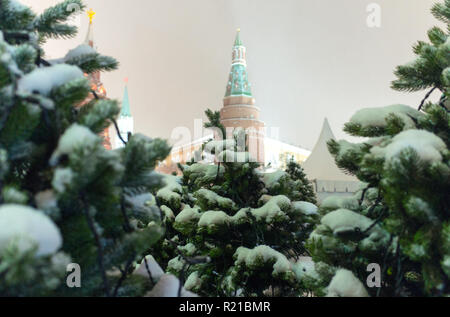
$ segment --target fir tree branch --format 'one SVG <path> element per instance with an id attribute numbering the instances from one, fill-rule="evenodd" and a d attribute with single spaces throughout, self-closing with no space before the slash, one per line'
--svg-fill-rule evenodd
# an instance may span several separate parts
<path id="1" fill-rule="evenodd" d="M 135 257 L 135 255 L 133 252 L 133 256 L 129 258 L 125 266 L 125 269 L 121 272 L 121 276 L 118 281 L 116 285 L 113 293 L 113 297 L 117 297 L 117 295 L 118 291 L 128 274 L 129 269 L 132 264 Z"/>
<path id="2" fill-rule="evenodd" d="M 181 297 L 182 288 L 184 283 L 186 272 L 190 268 L 190 264 L 186 262 L 185 262 L 182 269 L 179 280 L 179 284 L 177 293 L 177 297 Z"/>
<path id="3" fill-rule="evenodd" d="M 450 111 L 445 105 L 445 103 L 447 100 L 448 99 L 445 94 L 442 94 L 440 99 L 439 102 L 439 106 L 443 108 L 447 113 L 450 112 Z"/>
<path id="4" fill-rule="evenodd" d="M 420 111 L 421 110 L 423 106 L 426 101 L 434 91 L 434 90 L 438 88 L 437 86 L 436 86 L 432 88 L 425 96 L 421 102 L 419 106 L 418 111 Z"/>
<path id="5" fill-rule="evenodd" d="M 34 26 L 41 36 L 55 38 L 70 38 L 75 36 L 77 32 L 77 27 L 63 23 L 65 22 L 73 15 L 81 13 L 85 6 L 80 0 L 65 0 L 65 1 L 47 9 L 32 22 Z"/>
<path id="6" fill-rule="evenodd" d="M 151 282 L 153 286 L 154 285 L 156 284 L 151 273 L 146 257 L 144 257 L 144 261 L 146 270 L 148 274 L 150 282 Z"/>
<path id="7" fill-rule="evenodd" d="M 111 121 L 112 121 L 116 131 L 117 135 L 121 141 L 126 147 L 127 143 L 122 137 L 120 133 L 120 131 L 117 123 L 115 119 L 111 119 Z"/>
<path id="8" fill-rule="evenodd" d="M 13 39 L 16 40 L 28 41 L 30 40 L 30 36 L 28 32 L 18 32 L 4 31 L 3 34 L 5 41 L 9 42 L 10 41 Z"/>
<path id="9" fill-rule="evenodd" d="M 36 60 L 36 65 L 38 66 L 43 65 L 47 67 L 51 66 L 51 64 L 49 62 L 42 58 L 41 54 L 41 50 L 37 50 L 38 54 Z"/>
<path id="10" fill-rule="evenodd" d="M 384 208 L 383 210 L 380 214 L 373 222 L 368 228 L 363 231 L 362 230 L 362 234 L 366 234 L 367 233 L 380 222 L 384 215 L 385 211 Z M 376 206 L 376 204 L 373 205 Z"/>
<path id="11" fill-rule="evenodd" d="M 362 192 L 361 197 L 359 201 L 359 205 L 361 206 L 364 200 L 366 192 L 367 192 L 370 187 L 370 184 L 364 188 Z"/>
<path id="12" fill-rule="evenodd" d="M 387 244 L 388 246 L 385 253 L 382 266 L 382 274 L 381 279 L 383 282 L 385 274 L 386 270 L 386 264 L 389 253 L 389 249 L 393 240 L 393 236 L 392 234 L 388 235 L 390 236 L 388 244 Z M 379 287 L 377 290 L 376 297 L 379 297 L 381 293 L 382 287 Z M 397 242 L 398 244 L 398 241 Z"/>
<path id="13" fill-rule="evenodd" d="M 122 192 L 121 196 L 121 200 L 120 205 L 121 212 L 124 218 L 125 224 L 125 231 L 128 233 L 134 230 L 131 227 L 128 215 L 127 215 L 124 204 L 124 197 Z"/>
<path id="14" fill-rule="evenodd" d="M 88 205 L 85 192 L 81 193 L 81 200 L 84 206 L 83 211 L 85 215 L 90 230 L 94 237 L 97 248 L 97 259 L 100 271 L 102 276 L 104 291 L 106 296 L 108 297 L 110 296 L 109 289 L 108 280 L 106 275 L 106 271 L 104 266 L 103 253 L 103 249 L 101 244 L 100 237 L 95 228 L 95 226 L 88 209 Z"/>
<path id="15" fill-rule="evenodd" d="M 185 276 L 185 270 L 188 270 L 190 265 L 192 265 L 204 263 L 209 263 L 211 259 L 207 256 L 188 257 L 183 254 L 178 248 L 179 245 L 173 241 L 168 239 L 167 241 L 175 247 L 175 252 L 177 252 L 179 256 L 183 259 L 185 263 L 184 264 L 182 270 L 180 274 L 178 294 L 179 295 L 176 296 L 181 297 L 181 292 L 183 284 L 184 274 Z"/>
<path id="16" fill-rule="evenodd" d="M 124 145 L 125 147 L 127 144 L 127 143 L 122 137 L 120 133 L 120 130 L 117 123 L 115 119 L 112 118 L 111 121 L 112 121 L 116 131 L 117 135 Z M 93 94 L 95 99 L 97 100 L 100 99 L 97 94 L 94 90 L 91 90 L 92 94 Z"/>
<path id="17" fill-rule="evenodd" d="M 219 160 L 217 167 L 217 171 L 214 183 L 217 184 L 219 178 L 220 170 L 221 163 Z"/>
<path id="18" fill-rule="evenodd" d="M 402 273 L 402 261 L 401 256 L 400 243 L 398 243 L 397 246 L 396 250 L 397 264 L 397 270 L 395 280 L 395 285 L 394 296 L 398 296 L 402 282 L 403 278 Z"/>

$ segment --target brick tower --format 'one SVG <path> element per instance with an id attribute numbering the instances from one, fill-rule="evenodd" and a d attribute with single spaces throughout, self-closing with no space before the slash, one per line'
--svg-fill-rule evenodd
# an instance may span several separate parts
<path id="1" fill-rule="evenodd" d="M 240 38 L 240 31 L 238 28 L 232 52 L 232 63 L 222 108 L 220 111 L 221 119 L 221 123 L 226 127 L 228 138 L 236 128 L 246 129 L 248 137 L 247 144 L 248 150 L 251 154 L 253 158 L 259 162 L 264 163 L 264 151 L 265 123 L 259 120 L 259 115 L 260 109 L 255 106 L 255 100 L 252 95 L 251 88 L 248 77 L 246 57 L 246 49 Z"/>

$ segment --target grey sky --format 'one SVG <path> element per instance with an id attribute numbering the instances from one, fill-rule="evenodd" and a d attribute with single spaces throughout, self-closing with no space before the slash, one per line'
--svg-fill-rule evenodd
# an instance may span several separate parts
<path id="1" fill-rule="evenodd" d="M 437 23 L 428 11 L 435 0 L 215 0 L 88 0 L 87 6 L 97 12 L 94 23 L 96 45 L 101 53 L 116 57 L 121 63 L 119 71 L 103 74 L 103 80 L 110 97 L 122 99 L 124 85 L 123 78 L 129 76 L 129 91 L 136 132 L 141 132 L 153 137 L 169 138 L 173 128 L 183 126 L 193 129 L 194 118 L 203 118 L 203 113 L 207 106 L 217 111 L 221 107 L 231 60 L 231 51 L 236 29 L 241 27 L 241 37 L 247 50 L 249 76 L 257 104 L 262 110 L 261 117 L 269 127 L 280 127 L 280 140 L 312 149 L 319 134 L 324 117 L 328 117 L 331 126 L 337 138 L 348 138 L 342 130 L 343 125 L 355 111 L 363 107 L 377 107 L 397 103 L 409 104 L 416 107 L 425 93 L 409 94 L 392 91 L 390 87 L 394 66 L 410 61 L 413 57 L 411 46 L 415 41 L 426 38 L 426 31 Z M 87 17 L 82 15 L 79 36 L 73 40 L 49 42 L 46 48 L 50 58 L 60 57 L 84 39 L 87 27 Z M 366 26 L 367 13 L 366 8 L 369 3 L 378 3 L 382 7 L 381 28 L 370 28 Z M 57 0 L 20 0 L 40 11 Z"/>

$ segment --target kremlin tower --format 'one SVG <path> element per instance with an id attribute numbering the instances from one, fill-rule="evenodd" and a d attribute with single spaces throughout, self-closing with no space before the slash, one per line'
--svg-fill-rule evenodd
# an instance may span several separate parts
<path id="1" fill-rule="evenodd" d="M 238 29 L 232 52 L 232 63 L 228 81 L 222 109 L 220 110 L 221 122 L 225 127 L 227 132 L 227 137 L 230 138 L 233 131 L 237 128 L 242 128 L 247 131 L 248 137 L 247 144 L 248 150 L 257 161 L 265 163 L 264 153 L 265 123 L 259 120 L 259 115 L 260 109 L 255 106 L 255 100 L 252 95 L 251 88 L 248 77 L 246 57 L 246 49 L 240 38 L 240 30 Z"/>
<path id="2" fill-rule="evenodd" d="M 239 129 L 243 129 L 247 131 L 247 135 L 246 146 L 253 159 L 258 162 L 264 167 L 269 165 L 273 168 L 284 168 L 285 164 L 286 158 L 292 158 L 299 162 L 305 161 L 311 152 L 307 150 L 297 146 L 282 142 L 277 139 L 267 137 L 265 133 L 265 123 L 259 120 L 260 109 L 256 105 L 251 90 L 251 85 L 248 77 L 246 57 L 246 49 L 240 38 L 240 30 L 238 29 L 232 52 L 232 63 L 227 84 L 225 95 L 223 99 L 223 106 L 220 110 L 220 121 L 226 130 L 227 138 L 231 138 L 234 130 Z M 185 144 L 173 147 L 170 155 L 158 165 L 157 171 L 169 174 L 173 172 L 180 172 L 177 168 L 177 163 L 184 164 L 196 156 L 196 152 L 203 151 L 203 147 L 204 143 L 213 138 L 217 137 L 217 133 L 212 133 L 201 138 L 193 140 Z"/>
<path id="3" fill-rule="evenodd" d="M 91 74 L 86 74 L 90 81 L 91 85 L 91 89 L 96 93 L 99 98 L 106 98 L 107 94 L 102 82 L 101 81 L 100 72 L 95 72 Z M 95 13 L 91 8 L 87 13 L 89 20 L 89 25 L 87 35 L 85 41 L 83 45 L 86 45 L 95 50 L 93 36 L 93 18 Z M 107 128 L 100 134 L 103 139 L 103 144 L 106 149 L 112 149 L 110 138 L 109 128 Z M 95 97 L 91 94 L 82 104 L 82 106 L 88 103 Z"/>
<path id="4" fill-rule="evenodd" d="M 125 86 L 122 104 L 121 112 L 117 122 L 119 129 L 120 134 L 123 140 L 128 141 L 129 134 L 134 132 L 134 121 L 132 115 L 131 117 L 130 104 L 128 94 L 128 89 L 127 87 L 128 79 L 125 79 L 126 86 Z M 114 148 L 119 148 L 124 146 L 123 142 L 121 141 L 119 137 L 116 137 L 115 140 Z"/>

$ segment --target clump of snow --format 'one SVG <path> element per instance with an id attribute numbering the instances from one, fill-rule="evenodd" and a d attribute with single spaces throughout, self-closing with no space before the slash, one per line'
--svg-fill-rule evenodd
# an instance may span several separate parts
<path id="1" fill-rule="evenodd" d="M 192 273 L 191 273 L 187 279 L 184 285 L 184 286 L 186 290 L 194 290 L 200 287 L 201 287 L 203 281 L 202 280 L 199 276 L 198 272 L 196 271 Z"/>
<path id="2" fill-rule="evenodd" d="M 160 219 L 161 216 L 160 209 L 156 207 L 156 202 L 155 198 L 152 194 L 148 193 L 142 193 L 137 195 L 125 195 L 125 203 L 132 208 L 134 213 L 138 213 L 156 221 Z"/>
<path id="3" fill-rule="evenodd" d="M 164 274 L 160 279 L 151 291 L 144 296 L 149 297 L 178 297 L 178 291 L 180 284 L 180 280 L 173 275 L 169 274 Z M 182 286 L 181 293 L 181 297 L 198 297 L 197 295 L 191 292 L 187 291 Z"/>
<path id="4" fill-rule="evenodd" d="M 441 262 L 441 266 L 444 271 L 447 275 L 450 275 L 450 255 L 445 255 L 443 260 Z"/>
<path id="5" fill-rule="evenodd" d="M 189 243 L 183 246 L 177 246 L 178 250 L 182 251 L 187 256 L 193 256 L 197 250 L 194 244 L 193 243 Z"/>
<path id="6" fill-rule="evenodd" d="M 171 220 L 175 219 L 175 216 L 173 212 L 170 208 L 165 205 L 161 206 L 160 208 L 164 215 L 166 219 L 170 219 Z"/>
<path id="7" fill-rule="evenodd" d="M 295 274 L 297 279 L 300 281 L 306 278 L 310 278 L 315 279 L 319 278 L 319 275 L 315 269 L 315 264 L 312 259 L 311 257 L 303 256 L 302 256 L 292 265 L 292 269 Z"/>
<path id="8" fill-rule="evenodd" d="M 195 181 L 198 179 L 204 182 L 209 182 L 215 179 L 217 175 L 218 171 L 221 176 L 224 172 L 224 167 L 222 166 L 218 167 L 217 165 L 213 164 L 206 164 L 196 163 L 189 166 L 184 169 L 184 175 L 189 176 L 190 180 Z"/>
<path id="9" fill-rule="evenodd" d="M 223 197 L 212 191 L 204 188 L 202 188 L 194 193 L 194 197 L 198 198 L 200 200 L 204 201 L 207 206 L 212 209 L 218 207 L 226 209 L 232 208 L 236 205 L 234 203 L 231 199 Z"/>
<path id="10" fill-rule="evenodd" d="M 252 249 L 250 249 L 243 247 L 239 247 L 236 251 L 234 255 L 235 259 L 235 265 L 239 265 L 244 264 L 250 268 L 255 268 L 259 267 L 262 263 L 266 263 L 270 261 L 274 261 L 272 275 L 277 275 L 291 271 L 291 264 L 284 255 L 268 246 L 264 245 L 260 245 Z"/>
<path id="11" fill-rule="evenodd" d="M 154 197 L 149 193 L 144 193 L 140 194 L 131 196 L 126 196 L 125 198 L 126 202 L 132 206 L 134 208 L 141 208 L 145 206 L 151 206 L 154 200 Z"/>
<path id="12" fill-rule="evenodd" d="M 399 117 L 405 124 L 405 128 L 414 128 L 415 124 L 411 117 L 415 119 L 422 115 L 420 112 L 410 106 L 398 104 L 399 105 L 391 105 L 386 107 L 368 108 L 362 109 L 358 111 L 351 117 L 350 122 L 354 123 L 359 124 L 363 127 L 387 127 L 386 119 L 390 114 L 394 114 Z"/>
<path id="13" fill-rule="evenodd" d="M 164 272 L 156 261 L 152 255 L 147 255 L 136 268 L 133 274 L 141 275 L 142 276 L 149 277 L 148 270 L 150 273 L 153 280 L 157 281 L 165 274 Z M 145 259 L 147 260 L 147 264 L 145 263 Z"/>
<path id="14" fill-rule="evenodd" d="M 164 202 L 173 202 L 177 204 L 181 201 L 182 186 L 181 186 L 179 177 L 172 175 L 166 175 L 164 174 L 162 179 L 163 187 L 159 190 L 158 191 L 156 196 Z"/>
<path id="15" fill-rule="evenodd" d="M 185 264 L 185 262 L 180 256 L 176 256 L 176 257 L 171 259 L 168 263 L 167 269 L 169 269 L 176 272 L 179 272 L 184 269 L 183 268 Z"/>
<path id="16" fill-rule="evenodd" d="M 18 89 L 23 92 L 35 92 L 46 96 L 56 87 L 60 86 L 77 79 L 84 78 L 83 72 L 78 67 L 65 64 L 59 64 L 48 67 L 37 68 L 21 78 L 18 82 Z"/>
<path id="17" fill-rule="evenodd" d="M 271 197 L 269 201 L 261 207 L 254 209 L 244 208 L 238 211 L 232 218 L 234 222 L 239 222 L 243 219 L 247 217 L 246 213 L 249 211 L 255 217 L 257 221 L 264 221 L 267 223 L 272 223 L 276 219 L 286 219 L 288 218 L 285 212 L 290 208 L 291 204 L 290 200 L 286 196 L 280 195 L 278 196 Z"/>
<path id="18" fill-rule="evenodd" d="M 74 176 L 74 174 L 70 168 L 57 168 L 55 171 L 52 181 L 52 186 L 57 193 L 63 193 L 65 192 L 67 187 L 72 183 Z"/>
<path id="19" fill-rule="evenodd" d="M 281 195 L 272 197 L 264 206 L 258 208 L 251 211 L 258 221 L 264 219 L 269 223 L 276 217 L 284 217 L 285 213 L 282 211 L 286 211 L 290 206 L 290 201 L 288 197 Z"/>
<path id="20" fill-rule="evenodd" d="M 357 200 L 355 197 L 345 197 L 335 196 L 331 196 L 324 199 L 324 201 L 320 204 L 321 209 L 328 210 L 333 210 L 341 208 L 354 210 L 358 208 L 359 206 L 358 198 Z"/>
<path id="21" fill-rule="evenodd" d="M 93 49 L 90 45 L 84 44 L 82 44 L 69 51 L 64 58 L 65 61 L 85 55 L 95 54 L 97 53 L 94 48 Z"/>
<path id="22" fill-rule="evenodd" d="M 180 179 L 178 176 L 165 174 L 159 174 L 163 176 L 162 181 L 163 185 L 168 188 L 172 191 L 180 193 L 182 192 L 182 187 L 180 183 L 181 180 Z"/>
<path id="23" fill-rule="evenodd" d="M 349 231 L 353 231 L 358 228 L 360 231 L 364 231 L 372 225 L 374 220 L 373 220 L 362 215 L 347 209 L 339 209 L 325 215 L 321 220 L 321 224 L 328 226 L 333 232 L 333 234 L 337 235 L 340 233 Z"/>
<path id="24" fill-rule="evenodd" d="M 281 170 L 276 170 L 276 171 L 269 173 L 263 173 L 263 181 L 267 188 L 271 189 L 280 186 L 282 180 L 286 179 L 289 175 L 287 173 Z"/>
<path id="25" fill-rule="evenodd" d="M 160 189 L 157 193 L 157 197 L 161 199 L 165 202 L 176 202 L 181 199 L 181 197 L 178 193 L 171 190 L 167 187 Z"/>
<path id="26" fill-rule="evenodd" d="M 64 133 L 61 137 L 59 141 L 58 146 L 52 156 L 50 160 L 50 164 L 55 165 L 61 155 L 69 155 L 77 148 L 88 147 L 92 147 L 100 143 L 100 138 L 95 134 L 88 128 L 84 126 L 77 124 L 72 124 Z"/>
<path id="27" fill-rule="evenodd" d="M 1 194 L 3 195 L 3 203 L 18 204 L 26 204 L 28 200 L 28 196 L 23 192 L 22 192 L 15 188 L 10 186 L 5 186 Z"/>
<path id="28" fill-rule="evenodd" d="M 355 277 L 351 271 L 344 269 L 339 269 L 334 276 L 327 288 L 328 291 L 327 296 L 332 297 L 368 297 L 369 295 L 367 291 L 364 286 L 359 279 Z"/>
<path id="29" fill-rule="evenodd" d="M 198 207 L 191 208 L 187 204 L 180 213 L 176 216 L 175 221 L 177 223 L 186 223 L 190 222 L 195 221 L 195 222 L 199 220 L 201 216 L 201 212 L 200 214 L 199 209 Z"/>
<path id="30" fill-rule="evenodd" d="M 311 203 L 303 201 L 296 201 L 292 203 L 292 206 L 295 212 L 300 213 L 307 216 L 313 215 L 317 215 L 318 214 L 317 209 L 318 211 L 318 207 L 315 205 Z"/>
<path id="31" fill-rule="evenodd" d="M 395 158 L 404 150 L 408 148 L 412 149 L 417 153 L 421 160 L 429 162 L 442 161 L 442 152 L 446 150 L 446 145 L 439 137 L 432 133 L 424 130 L 411 129 L 400 133 L 395 136 L 390 144 L 383 148 L 379 147 L 375 147 L 371 150 L 373 154 L 384 156 L 387 162 L 388 162 Z"/>
<path id="32" fill-rule="evenodd" d="M 53 223 L 51 219 L 41 212 L 35 209 L 22 205 L 6 204 L 0 207 L 0 251 L 7 247 L 12 243 L 18 247 L 20 252 L 25 252 L 37 246 L 36 256 L 46 256 L 54 253 L 62 246 L 62 238 L 58 227 Z"/>
<path id="33" fill-rule="evenodd" d="M 199 228 L 200 227 L 207 227 L 215 225 L 220 226 L 220 225 L 229 224 L 231 220 L 231 217 L 226 214 L 225 212 L 221 211 L 207 211 L 202 214 L 198 223 Z"/>
<path id="34" fill-rule="evenodd" d="M 259 198 L 258 202 L 261 206 L 262 203 L 262 205 L 268 202 L 273 196 L 265 194 L 264 194 Z"/>

